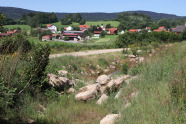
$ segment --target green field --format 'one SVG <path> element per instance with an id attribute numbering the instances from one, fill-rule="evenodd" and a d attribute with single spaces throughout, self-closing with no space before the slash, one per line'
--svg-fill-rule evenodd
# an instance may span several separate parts
<path id="1" fill-rule="evenodd" d="M 92 26 L 95 25 L 97 26 L 98 25 L 104 24 L 102 25 L 105 26 L 108 24 L 112 24 L 110 25 L 114 27 L 118 27 L 118 26 L 120 22 L 116 21 L 87 21 L 85 25 L 89 25 L 89 28 L 92 24 Z M 61 25 L 61 22 L 56 22 L 58 23 L 52 23 L 55 25 L 60 29 L 63 27 L 74 26 L 79 26 L 79 23 L 74 23 L 70 25 Z M 46 25 L 45 23 L 44 25 Z"/>
<path id="2" fill-rule="evenodd" d="M 6 25 L 2 27 L 6 28 L 10 29 L 8 30 L 19 27 L 23 30 L 31 30 L 31 27 L 27 25 Z"/>

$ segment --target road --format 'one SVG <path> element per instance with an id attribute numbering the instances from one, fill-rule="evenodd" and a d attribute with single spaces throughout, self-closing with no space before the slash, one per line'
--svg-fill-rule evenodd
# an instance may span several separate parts
<path id="1" fill-rule="evenodd" d="M 121 49 L 108 49 L 98 50 L 94 50 L 79 52 L 73 52 L 67 53 L 57 54 L 53 54 L 49 56 L 49 58 L 53 58 L 65 56 L 84 56 L 93 55 L 102 54 L 115 52 L 119 52 L 123 50 L 123 48 L 119 48 Z"/>

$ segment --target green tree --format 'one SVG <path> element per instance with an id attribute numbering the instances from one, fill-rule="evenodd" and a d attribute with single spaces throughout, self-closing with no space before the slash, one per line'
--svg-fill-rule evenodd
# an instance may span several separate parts
<path id="1" fill-rule="evenodd" d="M 111 24 L 107 24 L 106 27 L 107 28 L 111 28 Z"/>
<path id="2" fill-rule="evenodd" d="M 159 28 L 158 24 L 154 22 L 154 24 L 153 22 L 150 26 L 152 31 L 155 29 L 158 29 Z"/>
<path id="3" fill-rule="evenodd" d="M 5 19 L 5 17 L 0 11 L 0 31 L 3 30 L 3 26 L 2 28 L 3 24 L 3 20 Z"/>
<path id="4" fill-rule="evenodd" d="M 107 32 L 103 31 L 100 33 L 100 37 L 103 38 L 105 37 L 106 33 Z"/>
<path id="5" fill-rule="evenodd" d="M 182 34 L 182 39 L 185 40 L 186 40 L 186 28 L 185 28 Z"/>
<path id="6" fill-rule="evenodd" d="M 158 25 L 161 26 L 165 26 L 166 28 L 170 28 L 170 24 L 169 19 L 168 21 L 165 17 L 164 19 L 159 20 Z"/>
<path id="7" fill-rule="evenodd" d="M 26 69 L 24 80 L 24 82 L 29 82 L 29 86 L 31 86 L 31 88 L 36 88 L 37 86 L 41 86 L 44 81 L 47 77 L 46 73 L 45 72 L 47 66 L 49 62 L 50 48 L 50 46 L 48 45 L 45 46 L 40 44 L 37 44 L 34 49 L 30 59 L 29 65 Z"/>
<path id="8" fill-rule="evenodd" d="M 85 19 L 80 19 L 82 20 L 78 23 L 81 25 L 83 25 L 87 22 L 86 21 Z"/>

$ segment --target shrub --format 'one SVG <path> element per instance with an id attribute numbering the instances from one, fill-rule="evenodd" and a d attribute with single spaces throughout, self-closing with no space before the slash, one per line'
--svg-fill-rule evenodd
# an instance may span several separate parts
<path id="1" fill-rule="evenodd" d="M 102 31 L 100 35 L 101 38 L 104 38 L 106 34 L 105 31 Z"/>
<path id="2" fill-rule="evenodd" d="M 13 53 L 19 50 L 20 52 L 24 52 L 24 53 L 29 51 L 30 49 L 31 51 L 32 45 L 23 34 L 15 34 L 14 36 L 10 37 L 3 38 L 0 43 L 0 53 L 6 54 L 9 53 Z"/>
<path id="3" fill-rule="evenodd" d="M 70 40 L 69 39 L 69 38 L 65 36 L 63 39 L 66 41 Z"/>
<path id="4" fill-rule="evenodd" d="M 127 74 L 128 72 L 128 67 L 129 69 L 128 63 L 124 63 L 122 66 L 122 70 L 121 70 L 123 74 Z"/>

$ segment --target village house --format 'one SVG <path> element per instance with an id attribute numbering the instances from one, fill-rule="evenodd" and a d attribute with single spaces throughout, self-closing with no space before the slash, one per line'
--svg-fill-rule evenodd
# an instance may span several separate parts
<path id="1" fill-rule="evenodd" d="M 101 31 L 94 31 L 94 35 L 95 37 L 99 37 L 101 33 Z"/>
<path id="2" fill-rule="evenodd" d="M 107 29 L 107 33 L 109 34 L 116 35 L 118 34 L 118 29 L 116 28 L 109 28 L 111 29 Z"/>
<path id="3" fill-rule="evenodd" d="M 162 27 L 157 28 L 159 29 L 155 29 L 152 31 L 156 32 L 167 31 L 165 27 L 166 26 L 162 26 Z"/>
<path id="4" fill-rule="evenodd" d="M 51 24 L 47 24 L 47 29 L 51 30 L 52 33 L 57 33 L 57 27 L 55 25 Z"/>
<path id="5" fill-rule="evenodd" d="M 7 36 L 11 36 L 11 34 L 5 33 L 0 33 L 0 38 L 7 37 Z"/>
<path id="6" fill-rule="evenodd" d="M 82 40 L 84 37 L 84 31 L 64 31 L 63 34 L 63 38 L 66 37 L 70 38 L 68 39 L 71 40 L 75 40 L 73 41 Z"/>
<path id="7" fill-rule="evenodd" d="M 177 34 L 179 34 L 183 32 L 184 30 L 185 28 L 186 30 L 186 23 L 185 25 L 181 25 L 177 26 L 176 27 L 173 31 L 174 32 Z"/>
<path id="8" fill-rule="evenodd" d="M 68 31 L 72 31 L 73 29 L 73 27 L 71 26 L 67 26 L 69 27 L 64 27 L 64 30 Z"/>
<path id="9" fill-rule="evenodd" d="M 146 30 L 149 32 L 151 32 L 151 27 L 146 27 Z"/>
<path id="10" fill-rule="evenodd" d="M 42 41 L 48 41 L 52 40 L 52 36 L 48 35 L 44 35 L 46 36 L 42 36 Z"/>
<path id="11" fill-rule="evenodd" d="M 130 33 L 137 32 L 138 32 L 138 29 L 130 29 L 129 31 Z"/>
<path id="12" fill-rule="evenodd" d="M 80 30 L 88 30 L 89 26 L 87 25 L 79 25 Z"/>

